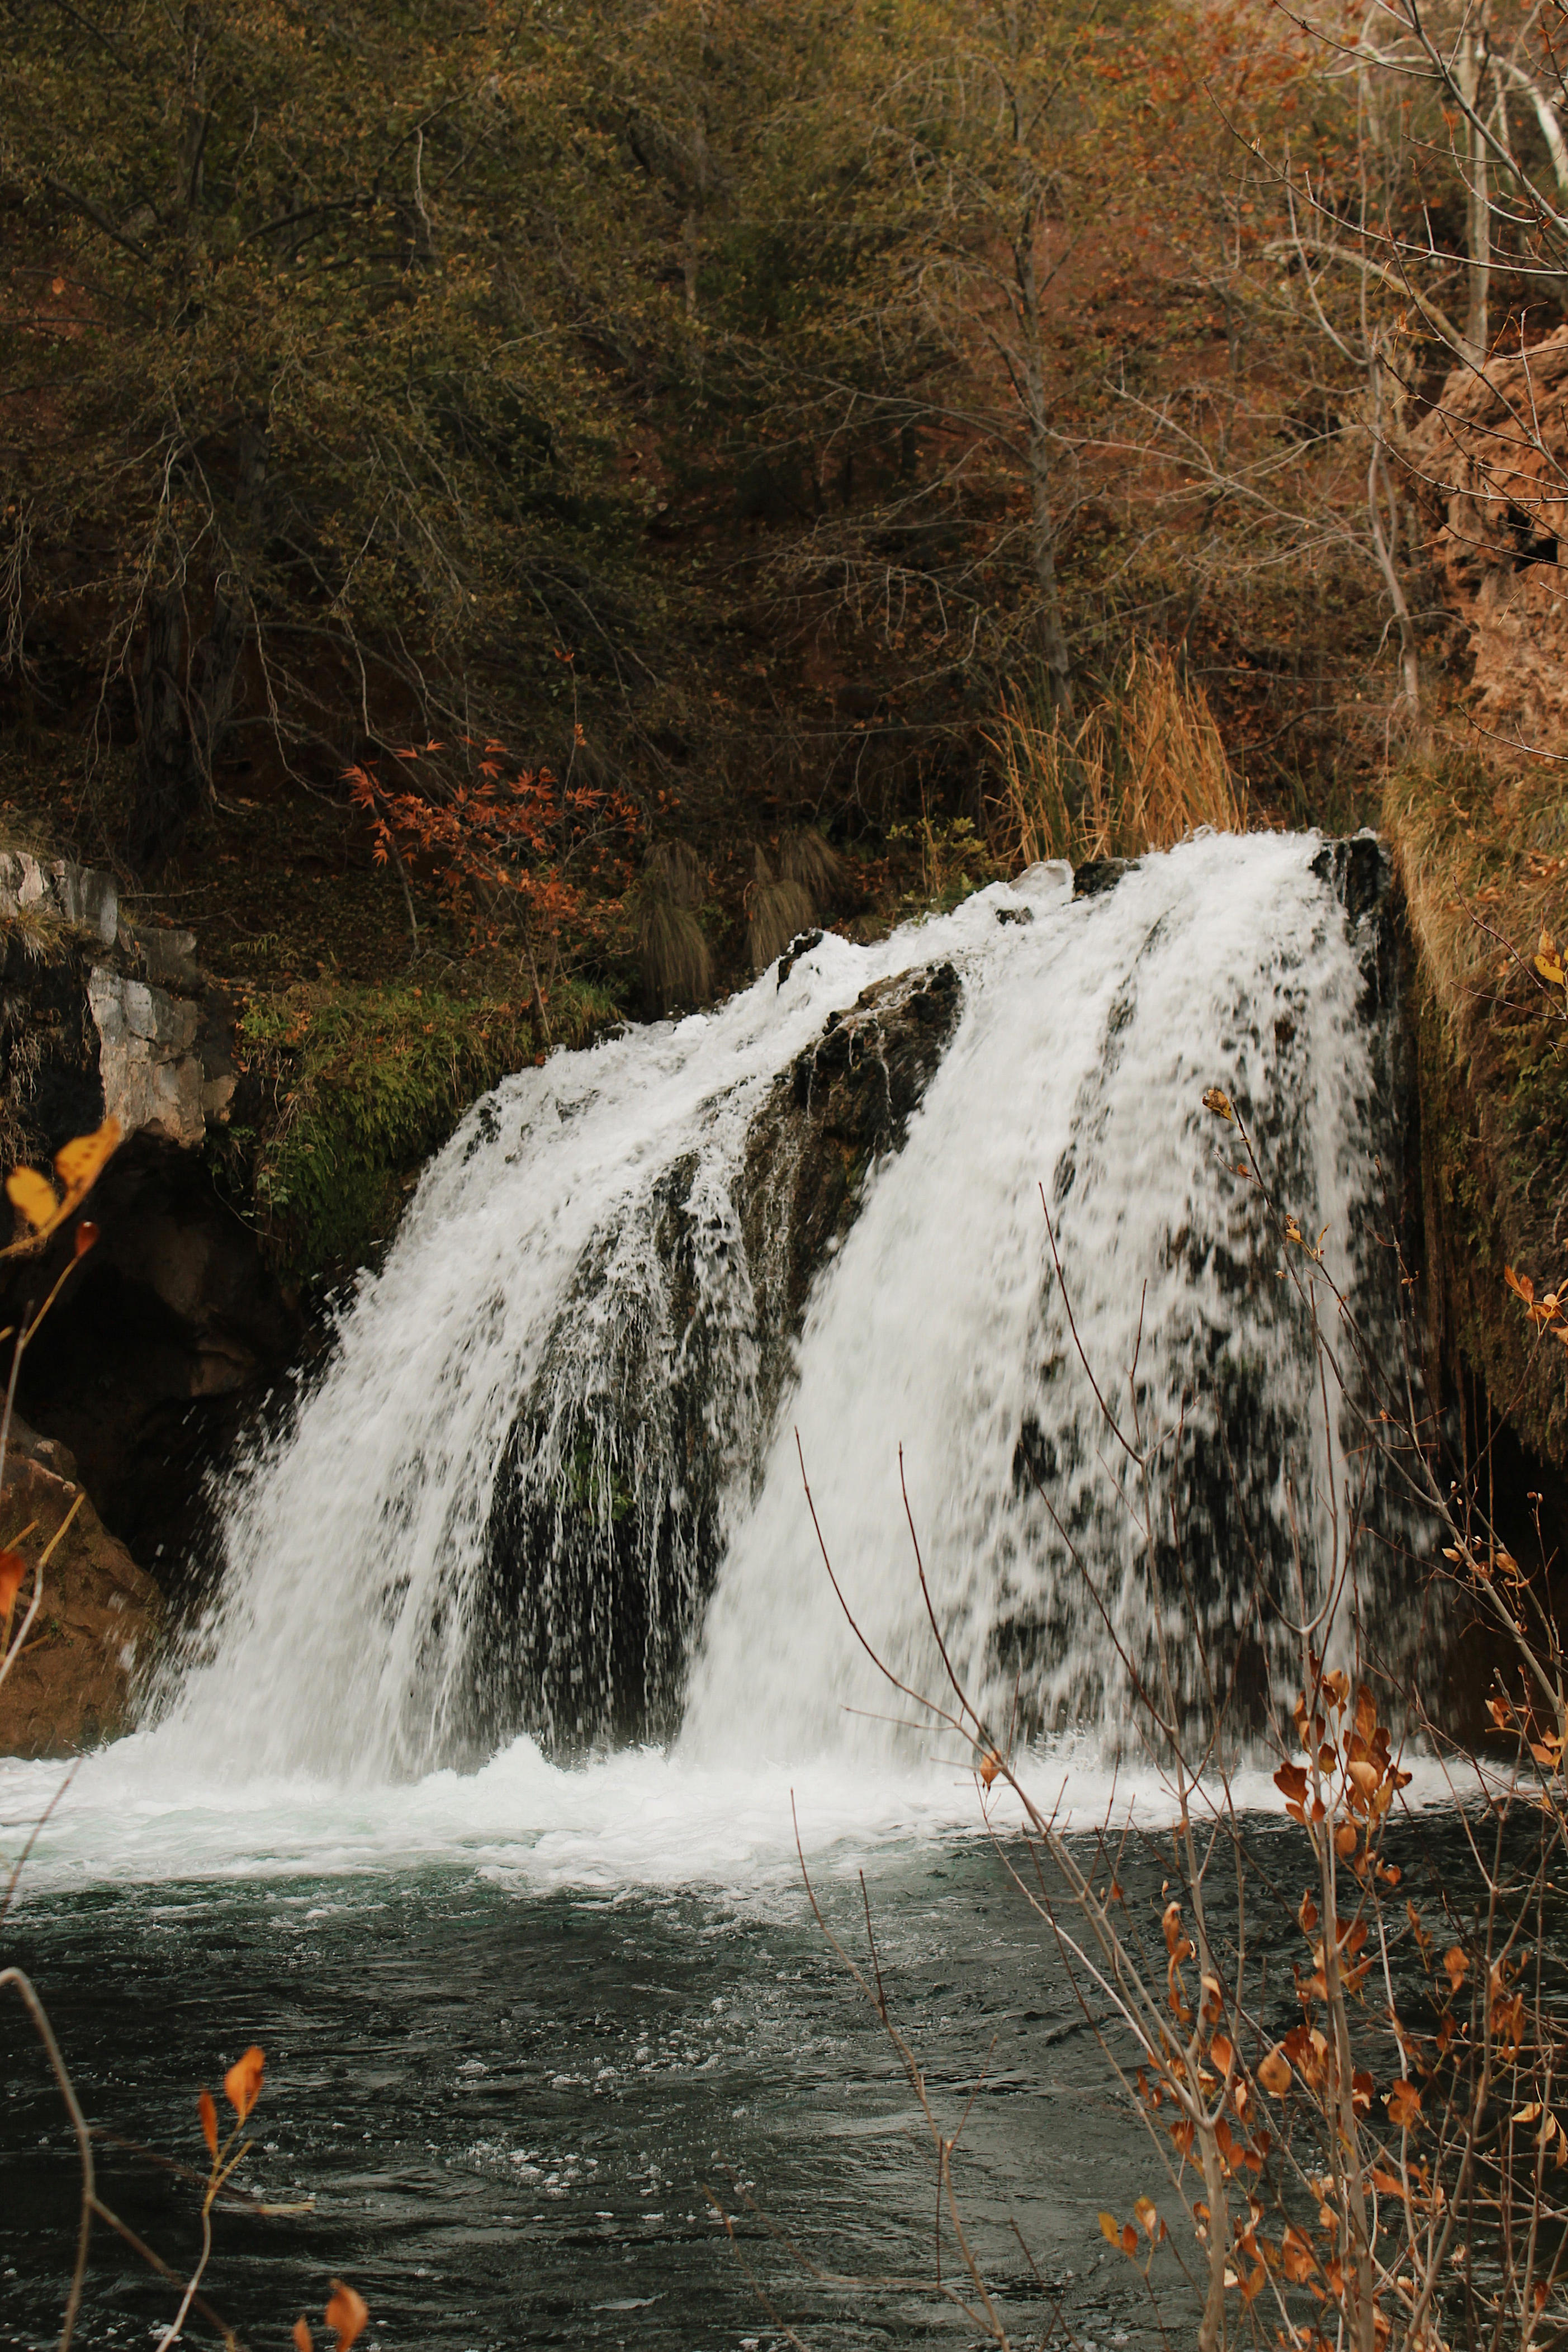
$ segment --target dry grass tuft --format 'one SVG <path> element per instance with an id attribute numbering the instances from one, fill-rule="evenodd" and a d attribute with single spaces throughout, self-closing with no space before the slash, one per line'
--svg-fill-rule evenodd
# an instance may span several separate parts
<path id="1" fill-rule="evenodd" d="M 842 861 L 821 835 L 809 827 L 786 835 L 779 848 L 777 875 L 760 846 L 755 853 L 754 878 L 747 890 L 747 954 L 754 971 L 761 971 L 788 948 L 791 940 L 818 923 L 822 908 L 835 898 L 845 881 Z"/>
<path id="2" fill-rule="evenodd" d="M 760 846 L 756 852 L 754 879 L 747 891 L 747 954 L 754 971 L 761 971 L 787 949 L 793 938 L 814 926 L 817 901 L 806 880 L 788 870 L 777 877 Z M 830 858 L 833 856 L 825 844 L 821 845 Z"/>
<path id="3" fill-rule="evenodd" d="M 1383 827 L 1393 844 L 1423 962 L 1451 1038 L 1466 1059 L 1475 1045 L 1477 1014 L 1540 994 L 1531 959 L 1542 929 L 1561 940 L 1568 927 L 1568 803 L 1559 765 L 1543 760 L 1505 768 L 1467 745 L 1451 743 L 1390 776 L 1384 795 Z"/>
<path id="4" fill-rule="evenodd" d="M 1038 719 L 1016 688 L 1004 698 L 998 729 L 986 739 L 1000 762 L 1004 782 L 996 824 L 1004 853 L 1021 867 L 1052 856 L 1082 861 L 1172 846 L 1205 826 L 1218 833 L 1247 830 L 1246 795 L 1232 774 L 1221 739 L 1201 689 L 1184 681 L 1174 659 L 1161 649 L 1134 648 L 1116 690 L 1070 732 L 1058 716 Z"/>
<path id="5" fill-rule="evenodd" d="M 652 1003 L 662 1013 L 705 1003 L 712 992 L 712 952 L 697 914 L 705 895 L 705 877 L 695 853 L 684 843 L 657 844 L 650 853 L 636 893 L 636 938 L 645 990 Z"/>
<path id="6" fill-rule="evenodd" d="M 843 862 L 821 834 L 813 828 L 804 828 L 786 835 L 779 848 L 779 864 L 781 879 L 801 886 L 819 908 L 831 900 L 842 887 L 845 877 Z"/>

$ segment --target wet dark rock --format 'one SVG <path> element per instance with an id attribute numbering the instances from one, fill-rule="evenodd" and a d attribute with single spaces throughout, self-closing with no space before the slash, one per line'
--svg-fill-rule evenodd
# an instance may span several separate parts
<path id="1" fill-rule="evenodd" d="M 867 1176 L 877 1160 L 897 1150 L 956 1024 L 964 992 L 956 969 L 946 964 L 877 982 L 863 992 L 852 1010 L 830 1015 L 821 1037 L 777 1084 L 751 1128 L 740 1212 L 748 1260 L 755 1268 L 771 1257 L 775 1269 L 770 1318 L 774 1343 L 794 1339 L 811 1281 L 831 1251 L 841 1244 L 859 1212 Z"/>
<path id="2" fill-rule="evenodd" d="M 1031 907 L 1025 905 L 1015 907 L 1002 907 L 996 909 L 996 920 L 1002 925 L 1027 925 L 1032 923 L 1035 912 Z"/>
<path id="3" fill-rule="evenodd" d="M 779 960 L 777 985 L 781 989 L 798 961 L 820 944 L 824 935 L 820 928 L 797 935 Z"/>
<path id="4" fill-rule="evenodd" d="M 100 1239 L 70 1277 L 24 1360 L 18 1402 L 32 1426 L 69 1454 L 104 1520 L 147 1567 L 175 1562 L 193 1540 L 204 1515 L 203 1475 L 254 1414 L 265 1391 L 298 1349 L 302 1325 L 267 1271 L 255 1233 L 217 1196 L 203 1158 L 151 1133 L 122 1145 L 97 1185 L 90 1204 Z M 68 1261 L 70 1236 L 65 1234 L 40 1256 L 8 1260 L 0 1270 L 0 1322 L 10 1322 L 43 1295 Z"/>
<path id="5" fill-rule="evenodd" d="M 1333 888 L 1353 923 L 1358 923 L 1364 915 L 1383 908 L 1394 883 L 1392 865 L 1387 849 L 1376 835 L 1365 830 L 1354 836 L 1336 838 L 1326 842 L 1312 862 L 1312 871 Z"/>
<path id="6" fill-rule="evenodd" d="M 750 1122 L 739 1178 L 727 1198 L 716 1198 L 694 1154 L 671 1166 L 640 1218 L 595 1235 L 514 1424 L 494 1492 L 486 1543 L 488 1565 L 465 1734 L 477 1756 L 523 1728 L 560 1754 L 578 1753 L 606 1738 L 664 1738 L 678 1725 L 690 1652 L 723 1544 L 721 1502 L 739 1474 L 760 1471 L 813 1280 L 856 1219 L 875 1161 L 898 1150 L 959 1018 L 963 989 L 954 967 L 945 964 L 877 983 L 828 1020 L 819 1039 L 770 1088 Z"/>
<path id="7" fill-rule="evenodd" d="M 1097 896 L 1113 887 L 1125 873 L 1134 860 L 1109 857 L 1087 861 L 1073 869 L 1073 900 Z"/>

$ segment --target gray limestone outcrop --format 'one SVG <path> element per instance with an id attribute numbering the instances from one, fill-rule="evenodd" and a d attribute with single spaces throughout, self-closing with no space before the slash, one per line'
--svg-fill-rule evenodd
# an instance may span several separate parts
<path id="1" fill-rule="evenodd" d="M 193 932 L 125 919 L 112 877 L 91 869 L 14 850 L 0 853 L 0 1124 L 11 1159 L 46 1159 L 67 1139 L 114 1117 L 126 1139 L 144 1135 L 189 1150 L 202 1144 L 210 1126 L 225 1124 L 235 1085 L 228 1010 L 198 969 Z"/>

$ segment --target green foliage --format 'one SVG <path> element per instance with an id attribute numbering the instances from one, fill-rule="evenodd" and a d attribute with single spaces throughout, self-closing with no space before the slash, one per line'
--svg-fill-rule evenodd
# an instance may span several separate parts
<path id="1" fill-rule="evenodd" d="M 279 1268 L 293 1280 L 311 1280 L 351 1270 L 389 1236 L 421 1167 L 476 1097 L 538 1051 L 527 1005 L 492 998 L 471 1001 L 407 982 L 382 989 L 321 983 L 253 1001 L 239 1025 L 239 1057 L 275 1107 L 258 1136 L 233 1135 L 225 1150 L 255 1146 L 249 1179 L 256 1209 Z M 601 990 L 565 982 L 551 992 L 549 1011 L 553 1041 L 570 1047 L 588 1044 L 618 1018 L 616 1006 Z"/>
<path id="2" fill-rule="evenodd" d="M 611 1461 L 607 1459 L 591 1426 L 585 1423 L 579 1425 L 571 1450 L 562 1464 L 564 1492 L 574 1508 L 598 1525 L 620 1525 L 632 1510 L 636 1496 Z"/>

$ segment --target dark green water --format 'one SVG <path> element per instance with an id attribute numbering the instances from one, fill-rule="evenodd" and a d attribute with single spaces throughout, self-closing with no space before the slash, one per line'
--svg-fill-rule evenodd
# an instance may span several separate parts
<path id="1" fill-rule="evenodd" d="M 208 2285 L 214 2305 L 254 2346 L 284 2345 L 299 2309 L 319 2313 L 332 2274 L 351 2278 L 371 2305 L 373 2346 L 747 2347 L 779 2340 L 763 2299 L 820 2347 L 973 2341 L 972 2325 L 937 2298 L 898 2287 L 842 2287 L 814 2279 L 742 2199 L 823 2267 L 873 2276 L 933 2271 L 934 2168 L 916 2108 L 882 2030 L 794 1892 L 746 1907 L 696 1894 L 516 1895 L 454 1866 L 401 1875 L 89 1892 L 42 1901 L 14 1922 L 11 1951 L 43 1990 L 89 2115 L 102 2129 L 199 2164 L 195 2092 L 254 2038 L 269 2062 L 246 2185 L 277 2200 L 314 2200 L 305 2218 L 223 2213 Z M 1131 2203 L 1151 2166 L 1042 1928 L 1005 1889 L 987 1845 L 956 1842 L 883 1858 L 872 1892 L 885 1983 L 949 2129 L 983 2074 L 959 2160 L 966 2210 L 1012 2322 L 1038 2329 L 1050 2310 L 1010 2232 L 1014 2220 L 1081 2333 L 1113 2345 L 1137 2334 L 1138 2282 L 1099 2237 L 1098 2208 Z M 17 2011 L 3 2017 L 5 2098 L 0 2169 L 1 2343 L 40 2347 L 57 2339 L 77 2173 L 57 2101 Z M 107 2142 L 99 2154 L 106 2200 L 178 2265 L 197 2242 L 191 2189 Z M 173 2302 L 98 2230 L 83 2342 L 152 2343 Z M 835 1922 L 864 1946 L 858 1885 L 824 1880 Z M 753 2285 L 705 2197 L 705 2184 L 733 2210 Z"/>

